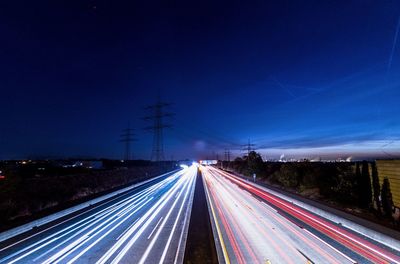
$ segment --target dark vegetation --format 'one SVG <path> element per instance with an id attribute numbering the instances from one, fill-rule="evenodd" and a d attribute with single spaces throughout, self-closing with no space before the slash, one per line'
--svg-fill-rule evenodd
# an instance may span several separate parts
<path id="1" fill-rule="evenodd" d="M 387 219 L 393 221 L 398 224 L 399 219 L 393 219 L 394 215 L 394 210 L 390 188 L 390 183 L 386 178 L 381 187 L 379 183 L 378 174 L 375 162 L 311 162 L 307 161 L 297 162 L 264 162 L 258 153 L 251 151 L 248 156 L 240 157 L 229 163 L 225 162 L 219 165 L 234 171 L 242 175 L 250 177 L 255 173 L 258 181 L 279 187 L 316 200 L 323 201 L 341 208 L 345 208 L 359 214 L 366 212 L 370 213 L 378 219 Z"/>
<path id="2" fill-rule="evenodd" d="M 131 162 L 123 166 L 117 161 L 103 161 L 103 165 L 101 169 L 94 169 L 89 167 L 75 166 L 61 166 L 57 162 L 40 161 L 23 163 L 19 162 L 10 162 L 0 164 L 0 169 L 6 178 L 0 181 L 0 229 L 4 229 L 12 222 L 19 221 L 34 216 L 44 210 L 56 207 L 62 207 L 65 205 L 72 205 L 74 201 L 78 202 L 83 199 L 88 198 L 140 181 L 173 169 L 172 163 L 168 164 L 156 164 L 146 161 L 139 161 Z"/>

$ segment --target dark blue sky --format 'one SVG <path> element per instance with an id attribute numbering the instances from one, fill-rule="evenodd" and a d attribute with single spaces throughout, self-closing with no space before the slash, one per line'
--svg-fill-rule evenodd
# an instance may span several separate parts
<path id="1" fill-rule="evenodd" d="M 119 132 L 130 123 L 137 131 L 138 142 L 133 146 L 136 157 L 148 158 L 151 152 L 152 135 L 141 130 L 147 124 L 141 119 L 146 113 L 143 107 L 154 102 L 159 90 L 163 99 L 174 103 L 170 110 L 177 114 L 170 122 L 175 126 L 165 133 L 166 157 L 204 157 L 214 152 L 221 153 L 226 147 L 239 153 L 240 145 L 251 139 L 266 157 L 293 156 L 315 157 L 320 156 L 372 156 L 391 157 L 400 154 L 400 106 L 400 45 L 394 41 L 400 14 L 400 2 L 396 0 L 290 1 L 116 1 L 19 1 L 0 2 L 0 86 L 1 92 L 0 159 L 34 156 L 86 156 L 120 158 L 124 147 L 118 142 Z"/>

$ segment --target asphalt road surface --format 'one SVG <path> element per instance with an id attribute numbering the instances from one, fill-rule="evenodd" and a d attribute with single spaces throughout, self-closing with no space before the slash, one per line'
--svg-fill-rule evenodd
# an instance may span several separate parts
<path id="1" fill-rule="evenodd" d="M 231 263 L 400 263 L 398 252 L 394 252 L 343 229 L 322 218 L 283 200 L 233 175 L 208 166 L 201 166 L 214 230 L 220 262 Z"/>
<path id="2" fill-rule="evenodd" d="M 11 239 L 0 247 L 0 263 L 182 263 L 195 185 L 197 166 L 191 166 L 159 181 L 133 190 L 123 195 L 119 195 L 106 203 L 88 210 L 38 232 L 21 238 L 19 240 Z"/>

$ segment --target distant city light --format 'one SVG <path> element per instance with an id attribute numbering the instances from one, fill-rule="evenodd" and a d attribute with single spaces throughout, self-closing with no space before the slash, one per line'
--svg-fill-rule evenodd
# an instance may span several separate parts
<path id="1" fill-rule="evenodd" d="M 210 165 L 217 164 L 218 161 L 216 160 L 200 160 L 200 164 L 203 165 Z"/>

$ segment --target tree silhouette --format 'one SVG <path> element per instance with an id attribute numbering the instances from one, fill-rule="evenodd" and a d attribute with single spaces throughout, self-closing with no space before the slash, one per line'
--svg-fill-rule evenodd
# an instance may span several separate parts
<path id="1" fill-rule="evenodd" d="M 357 191 L 358 203 L 361 207 L 362 205 L 361 197 L 362 195 L 362 181 L 360 167 L 360 165 L 357 161 L 356 165 L 355 180 Z"/>
<path id="2" fill-rule="evenodd" d="M 382 205 L 385 216 L 390 217 L 391 217 L 392 209 L 393 204 L 391 191 L 390 188 L 390 183 L 388 179 L 389 178 L 384 178 L 382 186 L 381 195 L 382 201 Z"/>
<path id="3" fill-rule="evenodd" d="M 369 174 L 368 163 L 367 161 L 363 161 L 362 165 L 361 178 L 361 187 L 362 191 L 361 196 L 361 202 L 363 207 L 366 208 L 369 206 L 372 200 L 372 192 L 370 175 Z"/>
<path id="4" fill-rule="evenodd" d="M 263 167 L 263 161 L 259 153 L 255 152 L 256 151 L 251 151 L 247 157 L 247 160 L 250 174 L 251 174 L 255 173 L 258 174 L 262 171 Z"/>
<path id="5" fill-rule="evenodd" d="M 372 168 L 372 175 L 371 173 L 372 179 L 373 196 L 377 209 L 378 213 L 381 213 L 381 203 L 379 198 L 380 194 L 380 186 L 379 182 L 378 173 L 376 165 L 376 163 L 373 163 L 371 164 Z"/>
<path id="6" fill-rule="evenodd" d="M 368 162 L 363 160 L 362 164 L 361 173 L 360 172 L 360 167 L 359 163 L 357 163 L 356 168 L 356 177 L 357 191 L 359 206 L 362 208 L 368 208 L 370 204 L 372 199 L 372 195 L 371 182 L 368 167 Z"/>

